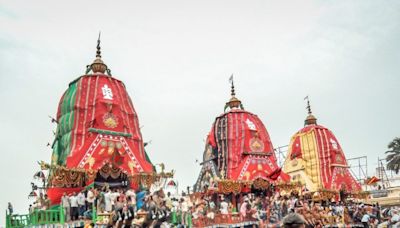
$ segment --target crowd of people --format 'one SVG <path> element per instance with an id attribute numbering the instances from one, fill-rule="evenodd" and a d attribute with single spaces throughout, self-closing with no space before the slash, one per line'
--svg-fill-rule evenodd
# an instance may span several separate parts
<path id="1" fill-rule="evenodd" d="M 61 198 L 61 205 L 65 213 L 66 222 L 80 219 L 89 220 L 93 220 L 93 215 L 96 214 L 98 223 L 126 227 L 132 226 L 143 227 L 160 227 L 163 222 L 165 227 L 169 222 L 171 210 L 174 199 L 169 194 L 165 195 L 161 190 L 149 195 L 148 191 L 135 191 L 131 189 L 112 188 L 106 187 L 100 188 L 93 188 L 78 193 L 64 194 Z M 95 209 L 96 213 L 93 213 Z"/>
<path id="2" fill-rule="evenodd" d="M 400 218 L 397 208 L 381 208 L 379 204 L 369 205 L 352 201 L 340 202 L 332 202 L 331 200 L 319 201 L 304 198 L 295 194 L 282 196 L 278 193 L 271 196 L 266 196 L 263 194 L 248 194 L 235 201 L 238 202 L 235 207 L 232 203 L 232 198 L 223 198 L 210 200 L 210 197 L 204 196 L 201 203 L 195 203 L 193 218 L 205 218 L 212 221 L 217 214 L 226 215 L 236 215 L 240 216 L 240 220 L 256 220 L 261 227 L 278 227 L 282 224 L 283 218 L 294 213 L 298 214 L 303 218 L 305 227 L 322 227 L 331 226 L 339 224 L 351 224 L 361 227 L 400 227 Z"/>
<path id="3" fill-rule="evenodd" d="M 336 224 L 356 224 L 360 227 L 400 227 L 400 218 L 397 208 L 381 208 L 378 204 L 368 205 L 351 201 L 342 202 L 322 201 L 317 201 L 294 194 L 281 196 L 278 192 L 268 194 L 264 192 L 235 195 L 208 194 L 186 194 L 176 195 L 166 194 L 161 190 L 150 193 L 149 191 L 135 191 L 131 189 L 112 188 L 106 187 L 100 188 L 92 188 L 78 193 L 64 194 L 61 198 L 60 204 L 64 211 L 66 221 L 73 221 L 81 219 L 93 220 L 93 215 L 97 216 L 96 222 L 121 227 L 194 227 L 214 224 L 223 221 L 228 222 L 254 221 L 261 227 L 279 227 L 286 216 L 292 216 L 294 212 L 304 220 L 304 227 L 324 227 Z M 44 210 L 49 208 L 50 202 L 46 195 L 41 194 L 32 206 L 31 210 L 37 209 Z"/>

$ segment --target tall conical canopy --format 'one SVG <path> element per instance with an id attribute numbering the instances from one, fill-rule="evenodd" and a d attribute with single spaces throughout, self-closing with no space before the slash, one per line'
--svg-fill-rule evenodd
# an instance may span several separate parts
<path id="1" fill-rule="evenodd" d="M 350 172 L 345 155 L 338 141 L 333 133 L 327 128 L 317 124 L 316 119 L 312 114 L 309 100 L 307 100 L 308 115 L 305 121 L 305 126 L 292 136 L 289 146 L 288 153 L 283 168 L 284 171 L 291 176 L 291 180 L 295 182 L 301 182 L 306 185 L 307 189 L 311 191 L 317 191 L 322 189 L 337 190 L 357 191 L 361 190 L 361 186 L 354 178 Z"/>
<path id="2" fill-rule="evenodd" d="M 89 173 L 95 173 L 107 164 L 113 169 L 117 169 L 127 175 L 131 175 L 141 172 L 149 173 L 153 171 L 151 163 L 147 160 L 139 125 L 138 117 L 130 97 L 122 81 L 110 76 L 108 67 L 104 63 L 101 58 L 100 47 L 100 40 L 98 40 L 96 58 L 93 63 L 89 66 L 86 74 L 78 78 L 70 83 L 68 88 L 61 98 L 58 106 L 57 119 L 58 125 L 55 140 L 53 144 L 52 165 L 64 166 L 69 169 L 84 169 L 90 171 Z M 104 74 L 108 72 L 109 75 Z"/>
<path id="3" fill-rule="evenodd" d="M 225 106 L 225 111 L 229 106 L 229 110 L 225 112 L 216 118 L 208 135 L 206 142 L 201 171 L 198 179 L 195 185 L 195 191 L 203 191 L 206 187 L 210 187 L 220 180 L 245 181 L 252 183 L 257 180 L 261 180 L 269 182 L 275 181 L 282 176 L 285 180 L 287 177 L 278 166 L 276 160 L 273 147 L 268 133 L 264 125 L 257 115 L 244 110 L 241 101 L 236 98 L 233 82 L 233 78 L 231 76 L 231 98 Z"/>

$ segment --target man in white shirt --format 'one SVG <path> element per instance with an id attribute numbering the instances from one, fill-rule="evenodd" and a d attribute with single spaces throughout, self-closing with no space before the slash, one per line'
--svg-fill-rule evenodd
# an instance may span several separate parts
<path id="1" fill-rule="evenodd" d="M 181 220 L 181 224 L 185 226 L 186 226 L 187 222 L 187 215 L 189 208 L 187 202 L 186 202 L 184 197 L 182 197 L 180 203 L 180 210 L 182 214 Z"/>
<path id="2" fill-rule="evenodd" d="M 71 210 L 70 212 L 71 216 L 71 220 L 74 221 L 78 219 L 79 213 L 78 209 L 79 207 L 78 203 L 78 199 L 75 192 L 69 197 L 69 198 Z"/>
<path id="3" fill-rule="evenodd" d="M 228 201 L 227 203 L 225 199 L 224 201 L 221 202 L 220 207 L 221 214 L 228 214 Z"/>
<path id="4" fill-rule="evenodd" d="M 245 197 L 244 200 L 245 201 L 241 204 L 240 209 L 240 214 L 242 219 L 246 218 L 247 217 L 247 213 L 248 209 L 249 201 L 247 197 Z"/>
<path id="5" fill-rule="evenodd" d="M 135 213 L 136 211 L 136 195 L 134 190 L 130 189 L 126 192 L 126 196 L 128 200 L 129 197 L 130 201 L 128 203 L 133 209 Z"/>
<path id="6" fill-rule="evenodd" d="M 85 196 L 82 190 L 77 196 L 78 205 L 79 209 L 79 218 L 83 218 L 83 215 L 85 211 Z"/>
<path id="7" fill-rule="evenodd" d="M 369 227 L 369 223 L 370 217 L 368 213 L 366 211 L 361 220 L 361 221 L 365 228 L 368 228 Z"/>
<path id="8" fill-rule="evenodd" d="M 393 209 L 395 210 L 391 210 L 392 215 L 391 220 L 391 224 L 393 224 L 393 225 L 398 223 L 400 221 L 400 217 L 397 210 Z"/>
<path id="9" fill-rule="evenodd" d="M 95 195 L 94 192 L 93 187 L 87 192 L 87 196 L 86 200 L 88 204 L 87 207 L 88 205 L 88 209 L 92 209 L 95 199 Z"/>
<path id="10" fill-rule="evenodd" d="M 340 205 L 336 206 L 336 212 L 338 215 L 342 215 L 344 212 L 344 210 L 343 205 L 339 204 Z"/>
<path id="11" fill-rule="evenodd" d="M 112 196 L 111 190 L 109 190 L 104 194 L 105 210 L 105 211 L 110 212 L 112 211 L 112 200 L 111 196 Z"/>
<path id="12" fill-rule="evenodd" d="M 112 207 L 113 211 L 115 208 L 115 204 L 117 200 L 117 199 L 119 196 L 120 195 L 118 191 L 116 190 L 118 189 L 114 189 L 114 193 L 113 191 L 110 196 L 111 200 Z"/>
<path id="13" fill-rule="evenodd" d="M 66 193 L 67 192 L 64 192 L 62 197 L 61 198 L 61 206 L 62 206 L 64 210 L 65 220 L 66 221 L 68 222 L 70 219 L 70 205 L 69 198 Z"/>
<path id="14" fill-rule="evenodd" d="M 179 207 L 179 203 L 177 199 L 174 198 L 172 202 L 172 210 L 175 212 L 177 212 Z"/>

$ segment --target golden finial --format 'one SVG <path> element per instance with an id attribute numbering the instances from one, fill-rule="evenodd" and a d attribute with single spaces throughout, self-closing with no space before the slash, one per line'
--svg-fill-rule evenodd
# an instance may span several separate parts
<path id="1" fill-rule="evenodd" d="M 86 74 L 87 74 L 91 71 L 94 73 L 103 73 L 103 75 L 106 71 L 108 75 L 111 76 L 111 71 L 103 61 L 101 58 L 101 53 L 100 40 L 101 32 L 99 32 L 96 49 L 96 58 L 92 64 L 87 66 Z"/>
<path id="2" fill-rule="evenodd" d="M 308 111 L 308 115 L 305 121 L 305 125 L 317 124 L 317 120 L 314 115 L 312 115 L 311 107 L 309 97 L 307 96 L 303 99 L 306 100 L 307 100 L 307 104 L 306 108 Z"/>
<path id="3" fill-rule="evenodd" d="M 233 78 L 233 74 L 232 74 L 229 79 L 229 81 L 231 84 L 231 99 L 226 103 L 224 111 L 228 106 L 231 109 L 235 108 L 239 108 L 244 109 L 242 104 L 240 100 L 239 99 L 235 97 L 235 90 Z"/>

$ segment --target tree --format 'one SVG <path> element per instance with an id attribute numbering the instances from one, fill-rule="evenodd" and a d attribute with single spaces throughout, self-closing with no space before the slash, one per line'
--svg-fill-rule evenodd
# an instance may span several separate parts
<path id="1" fill-rule="evenodd" d="M 386 151 L 386 154 L 388 154 L 386 158 L 387 164 L 387 169 L 390 170 L 394 171 L 397 175 L 399 173 L 400 169 L 400 138 L 398 137 L 396 137 L 389 143 L 388 148 L 390 150 Z"/>

